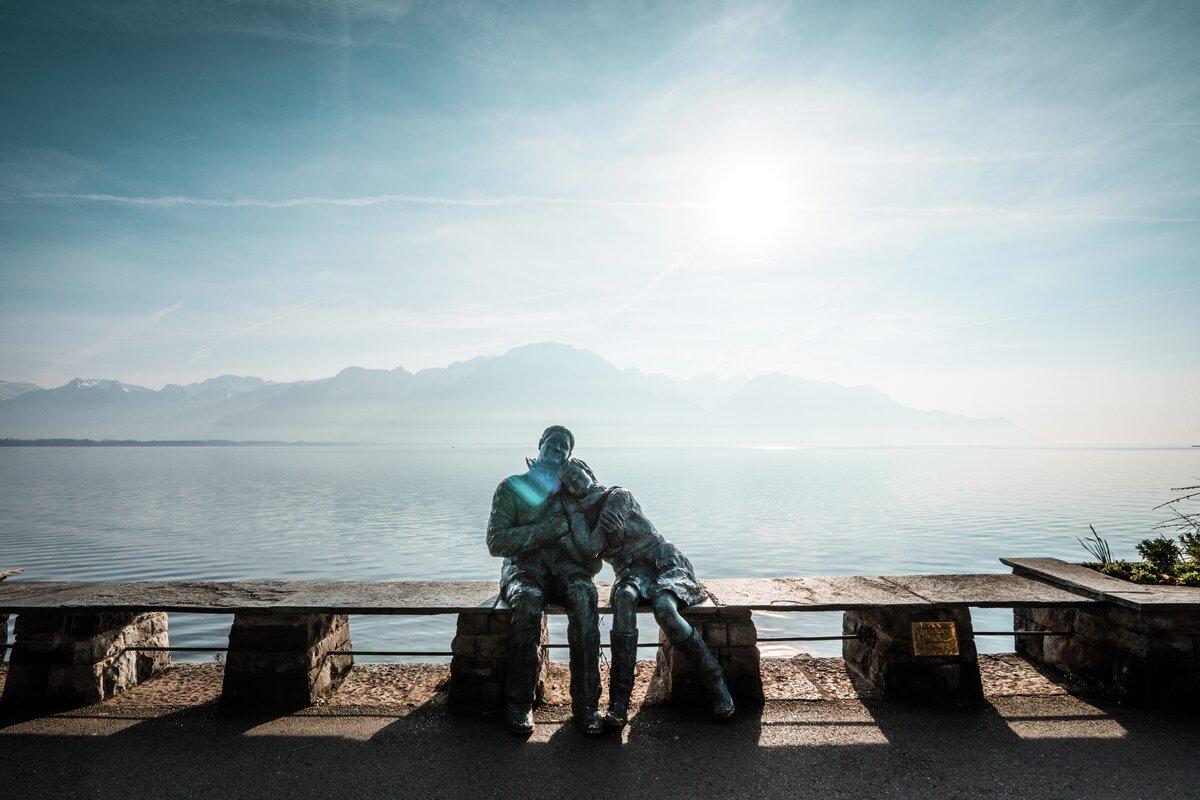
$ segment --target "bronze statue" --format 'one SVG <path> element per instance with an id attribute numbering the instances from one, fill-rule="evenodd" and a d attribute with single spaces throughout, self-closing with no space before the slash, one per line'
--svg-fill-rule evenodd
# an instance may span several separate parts
<path id="1" fill-rule="evenodd" d="M 649 602 L 657 622 L 672 645 L 696 667 L 706 687 L 715 717 L 723 720 L 733 715 L 735 708 L 720 667 L 699 633 L 681 616 L 680 609 L 703 601 L 708 596 L 695 577 L 693 566 L 679 550 L 655 530 L 630 492 L 618 486 L 608 489 L 598 484 L 588 464 L 574 458 L 563 469 L 562 480 L 572 531 L 571 541 L 583 557 L 599 555 L 613 567 L 616 576 L 611 597 L 614 619 L 611 641 L 610 704 L 603 722 L 617 730 L 627 725 L 629 702 L 633 684 L 638 634 L 635 615 L 640 602 Z"/>
<path id="2" fill-rule="evenodd" d="M 560 471 L 573 451 L 574 435 L 561 425 L 547 428 L 539 441 L 538 457 L 528 463 L 528 472 L 506 478 L 494 492 L 486 540 L 491 555 L 504 558 L 501 576 L 501 596 L 511 608 L 504 720 L 509 731 L 526 737 L 534 730 L 532 713 L 540 661 L 541 618 L 549 601 L 563 602 L 568 613 L 572 709 L 577 725 L 590 736 L 604 732 L 598 708 L 600 695 L 598 594 L 592 579 L 602 564 L 596 553 L 584 555 L 575 545 L 560 491 Z"/>

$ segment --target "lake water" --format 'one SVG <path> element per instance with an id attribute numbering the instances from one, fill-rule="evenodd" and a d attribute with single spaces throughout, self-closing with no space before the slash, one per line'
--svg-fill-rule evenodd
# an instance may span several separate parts
<path id="1" fill-rule="evenodd" d="M 395 447 L 182 447 L 178 448 L 0 448 L 0 566 L 23 566 L 29 579 L 404 579 L 497 578 L 500 562 L 487 554 L 483 536 L 492 493 L 500 478 L 523 469 L 525 449 L 419 449 Z M 1152 507 L 1170 498 L 1170 487 L 1195 484 L 1200 473 L 1200 449 L 1113 450 L 895 449 L 581 449 L 575 454 L 589 461 L 603 483 L 630 488 L 661 532 L 690 556 L 700 577 L 780 576 L 1005 570 L 997 558 L 1007 555 L 1086 557 L 1074 537 L 1088 535 L 1088 523 L 1109 539 L 1117 556 L 1134 556 L 1133 545 L 1165 516 Z M 397 618 L 355 616 L 351 622 L 354 646 L 364 649 L 449 649 L 453 617 Z M 840 614 L 756 614 L 762 635 L 840 634 Z M 178 645 L 224 645 L 230 616 L 171 615 L 171 641 Z M 1012 626 L 1008 611 L 975 612 L 977 625 L 1001 630 Z M 1011 651 L 1012 638 L 980 638 L 982 651 Z M 840 653 L 840 643 L 802 643 L 805 651 L 826 655 Z M 765 645 L 770 656 L 797 652 L 789 645 Z M 565 642 L 565 624 L 555 618 L 551 638 Z M 653 618 L 642 618 L 643 636 L 650 635 Z"/>

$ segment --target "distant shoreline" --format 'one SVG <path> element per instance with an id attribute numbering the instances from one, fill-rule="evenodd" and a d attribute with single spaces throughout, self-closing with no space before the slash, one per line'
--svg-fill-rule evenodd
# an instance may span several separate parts
<path id="1" fill-rule="evenodd" d="M 338 446 L 352 446 L 360 444 L 355 442 L 260 441 L 208 440 L 100 440 L 65 438 L 43 439 L 7 439 L 0 439 L 0 447 L 192 447 L 201 446 L 205 447 L 274 446 L 282 447 L 305 446 L 319 447 Z"/>
<path id="2" fill-rule="evenodd" d="M 64 438 L 37 439 L 0 438 L 0 447 L 127 447 L 382 447 L 424 449 L 508 449 L 522 447 L 524 443 L 444 442 L 392 442 L 245 440 L 157 440 Z M 1200 445 L 989 445 L 974 444 L 960 445 L 934 444 L 848 444 L 817 443 L 792 445 L 746 445 L 730 444 L 680 445 L 642 444 L 592 445 L 591 449 L 649 449 L 750 450 L 766 452 L 804 450 L 988 450 L 1007 451 L 1034 450 L 1067 451 L 1111 450 L 1134 451 L 1152 450 L 1159 451 L 1200 449 Z"/>

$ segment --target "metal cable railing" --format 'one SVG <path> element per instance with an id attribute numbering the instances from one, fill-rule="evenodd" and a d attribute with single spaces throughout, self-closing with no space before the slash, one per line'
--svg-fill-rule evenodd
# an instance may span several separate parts
<path id="1" fill-rule="evenodd" d="M 370 650 L 352 649 L 327 651 L 326 655 L 437 657 L 447 657 L 455 655 L 451 650 Z M 848 634 L 841 635 L 757 637 L 756 643 L 765 642 L 838 641 L 871 639 L 869 634 Z M 229 652 L 230 648 L 225 646 L 131 646 L 123 648 L 122 652 Z M 1068 636 L 1073 635 L 1068 631 L 974 631 L 972 636 L 1026 636 L 1037 637 Z M 541 645 L 542 649 L 565 649 L 570 647 L 569 643 L 549 643 Z M 660 642 L 655 641 L 638 643 L 638 649 L 659 648 Z M 611 645 L 601 643 L 601 649 L 611 649 Z M 11 649 L 13 644 L 4 644 L 0 649 Z"/>

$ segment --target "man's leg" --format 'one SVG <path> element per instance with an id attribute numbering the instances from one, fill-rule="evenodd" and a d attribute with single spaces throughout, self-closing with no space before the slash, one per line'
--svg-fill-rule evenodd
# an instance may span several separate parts
<path id="1" fill-rule="evenodd" d="M 599 667 L 599 623 L 597 590 L 590 577 L 573 576 L 564 581 L 563 592 L 568 618 L 568 637 L 570 656 L 572 709 L 577 722 L 586 733 L 595 734 L 603 731 L 598 708 L 601 689 Z"/>
<path id="2" fill-rule="evenodd" d="M 504 597 L 511 610 L 508 644 L 508 664 L 506 678 L 506 695 L 505 724 L 512 732 L 528 736 L 533 730 L 532 709 L 535 698 L 540 663 L 541 623 L 546 604 L 546 595 L 542 588 L 530 580 L 518 580 L 505 587 Z"/>

